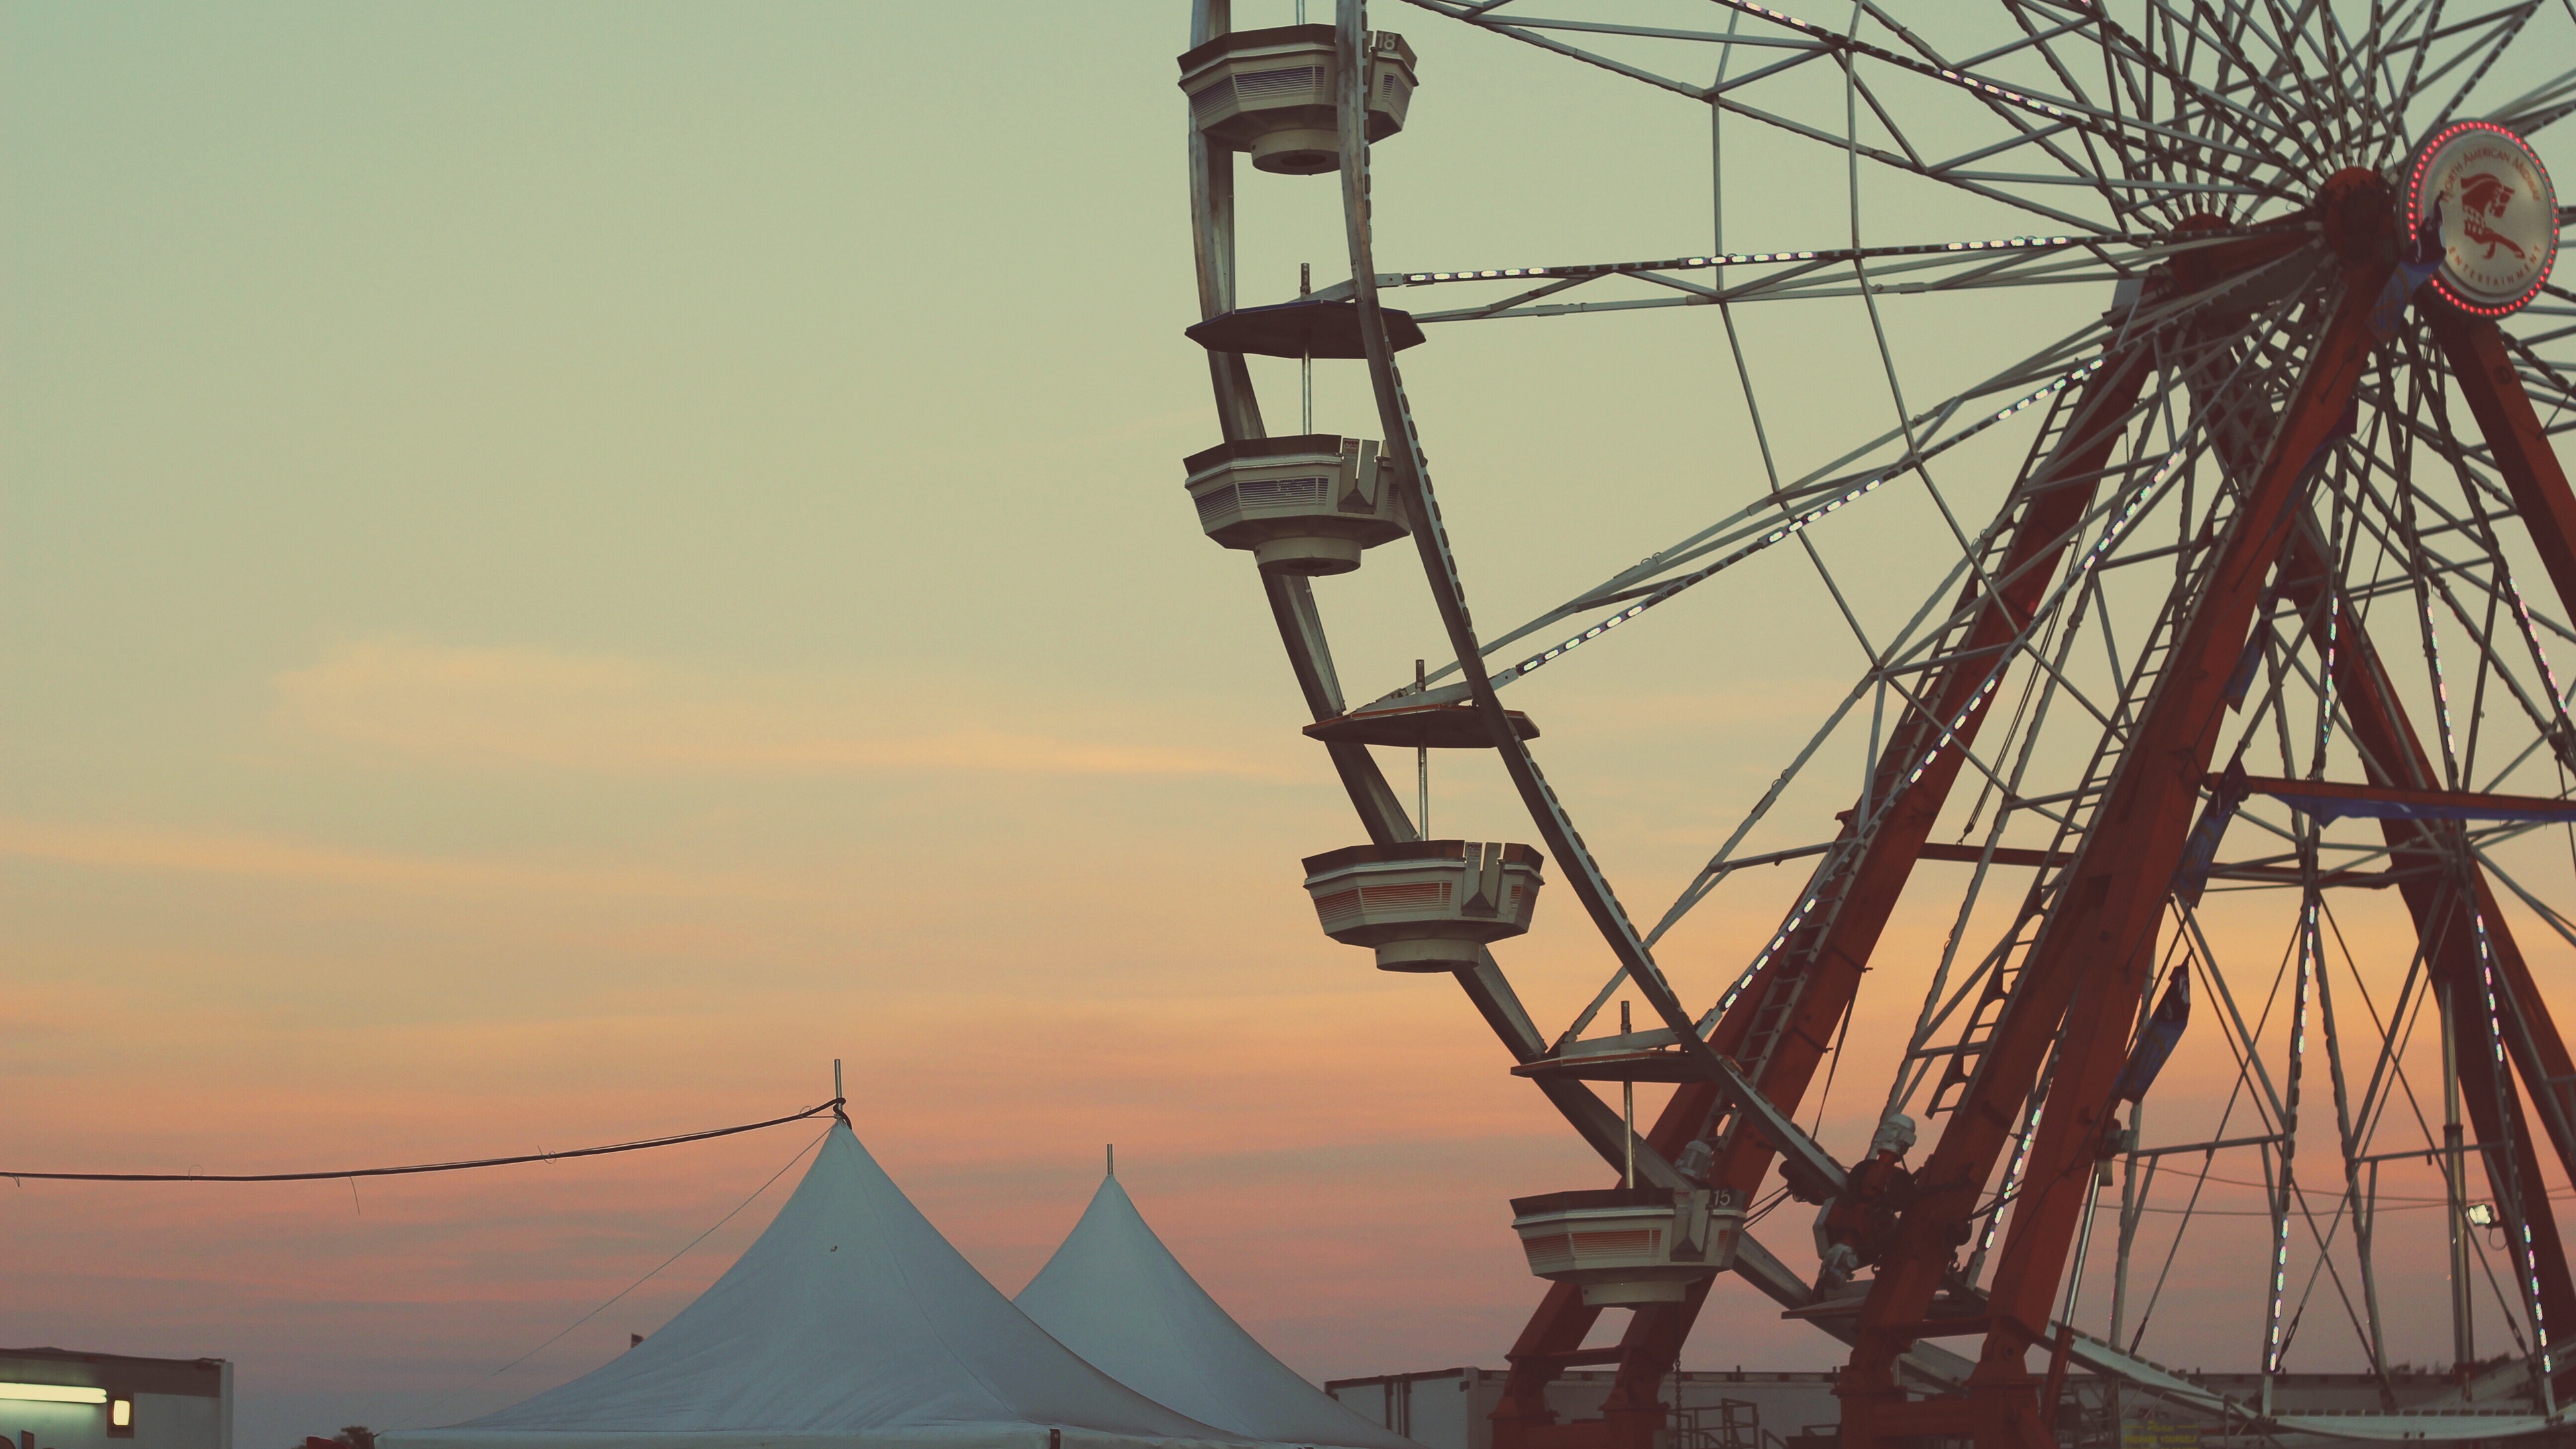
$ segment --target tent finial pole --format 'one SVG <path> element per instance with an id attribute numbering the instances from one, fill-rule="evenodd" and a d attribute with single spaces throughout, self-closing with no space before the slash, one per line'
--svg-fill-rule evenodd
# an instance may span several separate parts
<path id="1" fill-rule="evenodd" d="M 833 1112 L 835 1119 L 845 1125 L 849 1120 L 846 1111 L 846 1100 L 843 1086 L 842 1059 L 834 1058 L 833 1063 L 834 1091 L 833 1104 Z"/>
<path id="2" fill-rule="evenodd" d="M 1114 1144 L 1105 1144 L 1105 1157 L 1106 1175 L 1112 1179 L 1115 1175 L 1115 1167 Z"/>

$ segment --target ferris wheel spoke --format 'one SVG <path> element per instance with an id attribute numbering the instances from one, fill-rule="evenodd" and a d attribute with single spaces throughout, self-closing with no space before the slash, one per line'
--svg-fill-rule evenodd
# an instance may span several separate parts
<path id="1" fill-rule="evenodd" d="M 2527 138 L 2576 113 L 2576 97 L 2558 100 L 2507 116 L 2497 116 L 2489 118 Z"/>
<path id="2" fill-rule="evenodd" d="M 1729 36 L 1692 32 L 1679 37 L 1659 37 L 1650 33 L 1653 28 L 1600 23 L 1571 26 L 1563 22 L 1536 25 L 1523 23 L 1523 17 L 1485 18 L 1495 7 L 1470 0 L 1405 0 L 1419 8 L 1501 35 L 1697 100 L 1708 100 L 1708 88 L 1660 75 L 1548 37 L 1543 30 L 1556 29 L 1642 38 L 1679 38 L 1694 41 L 1712 41 L 1730 48 L 1743 42 Z"/>
<path id="3" fill-rule="evenodd" d="M 2550 433 L 2567 431 L 2566 426 L 2544 427 L 2531 403 L 2534 389 L 2550 401 L 2554 417 L 2576 410 L 2576 380 L 2537 355 L 2537 340 L 2517 337 L 2497 329 L 2494 340 L 2510 358 L 2500 369 L 2493 355 L 2474 334 L 2461 339 L 2465 347 L 2477 349 L 2476 362 L 2451 361 L 2454 373 L 2483 362 L 2487 381 L 2472 379 L 2464 385 L 2483 430 L 2490 424 L 2478 405 L 2485 400 L 2495 413 L 2494 425 L 2506 435 L 2506 446 L 2514 456 L 2497 460 L 2499 468 L 2518 467 L 2538 477 L 2542 466 L 2532 440 Z M 2524 406 L 2515 408 L 2509 395 L 2518 389 L 2524 396 Z M 2555 337 L 2576 333 L 2576 327 L 2550 334 Z M 2576 316 L 2576 309 L 2563 315 Z"/>
<path id="4" fill-rule="evenodd" d="M 1960 765 L 1972 757 L 1961 737 L 1973 735 L 1992 694 L 1972 635 L 1966 657 L 1949 664 L 1927 698 L 1909 694 L 1869 789 L 1778 935 L 1720 1000 L 1702 1024 L 1743 1059 L 1766 1067 L 1797 1038 L 1782 1019 L 1794 1009 L 1830 1022 L 1859 980 L 1853 967 L 1866 959 Z M 1990 603 L 1964 611 L 1984 634 L 2002 639 L 2027 630 L 2022 622 L 2075 531 L 2071 519 L 2090 502 L 2090 488 L 2067 485 L 2050 470 L 2098 476 L 2100 458 L 2123 432 L 2120 423 L 2146 371 L 2144 354 L 2135 352 L 2091 386 L 2064 428 L 2053 419 L 1989 540 L 2008 535 L 1997 569 L 2006 584 L 1981 586 Z M 1762 1147 L 1738 1136 L 1726 1157 L 1730 1182 L 1760 1171 Z M 1813 1062 L 1791 1058 L 1792 1081 L 1802 1083 Z M 1908 808 L 1900 818 L 1889 813 L 1901 796 Z M 1687 890 L 1669 922 L 1695 898 Z M 2046 443 L 2067 437 L 2065 450 L 2047 450 Z M 1720 876 L 1728 844 L 1712 866 Z M 1831 966 L 1826 980 L 1810 980 Z"/>
<path id="5" fill-rule="evenodd" d="M 1910 265 L 2021 265 L 2025 255 L 2043 256 L 2068 250 L 2108 247 L 2135 249 L 2134 261 L 2141 266 L 2175 250 L 2205 246 L 2253 232 L 2198 233 L 2177 245 L 2158 235 L 2115 232 L 1889 244 L 1876 246 L 1765 251 L 1669 257 L 1655 260 L 1380 274 L 1376 282 L 1381 289 L 1534 278 L 1590 280 L 1612 276 L 1811 263 L 1830 265 L 1861 259 L 1925 259 Z M 1320 300 L 1337 301 L 1351 296 L 1351 284 L 1345 281 L 1313 293 Z M 1991 259 L 1998 252 L 2015 254 L 1999 263 Z"/>
<path id="6" fill-rule="evenodd" d="M 2576 107 L 2576 68 L 2569 68 L 2510 100 L 2489 107 L 2487 119 L 2503 125 L 2528 139 L 2530 135 Z"/>
<path id="7" fill-rule="evenodd" d="M 1979 182 L 1941 174 L 1938 169 L 1903 152 L 1858 143 L 1853 139 L 1734 98 L 1730 90 L 1680 81 L 1565 42 L 1512 20 L 1489 19 L 1465 0 L 1407 0 L 1420 8 L 1634 79 L 1778 129 L 1836 151 L 1852 150 L 1875 163 L 1925 178 L 2046 219 L 2058 225 L 2087 231 L 2097 229 L 2098 221 Z M 1890 52 L 1879 52 L 1887 61 L 1938 78 L 1938 73 Z M 2053 106 L 2057 103 L 1991 87 L 2035 108 Z M 1954 75 L 1946 82 L 1972 91 L 1989 84 Z M 1593 33 L 1638 34 L 1638 28 L 1603 25 Z M 1840 45 L 1843 38 L 1826 31 L 1831 44 Z"/>
<path id="8" fill-rule="evenodd" d="M 2501 918 L 2485 922 L 2490 942 L 2498 956 L 2511 955 L 2513 966 L 2498 973 L 2497 989 L 2507 1010 L 2500 1016 L 2511 1032 L 2510 1050 L 2529 1065 L 2524 1068 L 2527 1090 L 2546 1112 L 2552 1138 L 2572 1179 L 2576 1179 L 2576 1100 L 2571 1100 L 2569 1052 L 2549 1019 L 2545 1002 L 2540 999 Z M 2501 881 L 2569 944 L 2576 944 L 2576 927 L 2542 901 L 2483 850 L 2472 844 L 2469 849 L 2483 873 Z M 2490 918 L 2496 916 L 2490 905 L 2483 913 Z"/>
<path id="9" fill-rule="evenodd" d="M 2441 68 L 2437 74 L 2465 64 L 2470 71 L 2425 130 L 2425 135 L 2441 130 L 2482 83 L 2497 60 L 2541 6 L 2542 0 L 2521 0 L 2466 24 L 2475 25 L 2493 24 L 2494 33 L 2464 48 L 2461 54 Z M 2427 84 L 2436 77 L 2426 76 Z"/>
<path id="10" fill-rule="evenodd" d="M 1795 269 L 1722 288 L 1701 286 L 1669 274 L 1677 271 L 1722 268 L 1764 259 L 1760 254 L 1744 259 L 1679 259 L 1682 265 L 1637 267 L 1616 273 L 1634 280 L 1682 292 L 1685 296 L 1568 303 L 1539 301 L 1594 279 L 1555 283 L 1482 306 L 1412 314 L 1418 324 L 1566 316 L 1663 307 L 1725 305 L 1741 302 L 1807 301 L 1902 294 L 1932 294 L 2007 287 L 2078 284 L 2097 285 L 2135 275 L 2146 259 L 2134 256 L 2110 257 L 2098 243 L 2076 240 L 2080 253 L 2041 258 L 1988 260 L 1942 258 L 1900 263 L 1876 270 L 1883 275 L 1933 271 L 1947 274 L 1901 282 L 1849 280 L 1830 268 L 1825 257 Z"/>
<path id="11" fill-rule="evenodd" d="M 2122 175 L 2136 172 L 2139 156 L 2127 143 L 2123 131 L 2138 122 L 2095 103 L 2087 94 L 2084 85 L 2050 42 L 2075 36 L 2080 28 L 2074 23 L 2051 24 L 2045 30 L 2033 23 L 2030 7 L 2015 0 L 2004 0 L 2004 8 L 2023 32 L 2023 39 L 1964 59 L 1947 68 L 1973 71 L 2028 49 L 2040 59 L 2072 104 L 2107 122 L 2110 129 L 2081 136 L 2087 157 L 2077 168 L 2100 176 L 2111 171 L 2094 148 L 2106 146 L 2116 154 Z M 1879 5 L 1869 4 L 1869 13 L 1920 54 L 1938 63 L 1939 56 L 1914 33 L 1887 16 Z M 2188 137 L 2164 135 L 2169 148 L 2176 143 L 2189 145 Z M 2113 193 L 2104 192 L 2105 203 L 2117 209 L 2121 204 Z"/>
<path id="12" fill-rule="evenodd" d="M 2434 60 L 2436 44 L 2509 22 L 2527 11 L 2525 0 L 2477 16 L 2428 30 L 2409 46 L 2415 63 L 2410 73 L 2409 86 L 2396 96 L 2400 113 L 2421 95 L 2462 70 L 2477 65 L 2482 49 L 2473 42 L 2461 45 L 2440 59 Z M 2424 131 L 2438 130 L 2443 121 L 2437 120 Z M 2455 95 L 2451 104 L 2455 107 L 2462 97 Z"/>
<path id="13" fill-rule="evenodd" d="M 1859 472 L 1840 471 L 1854 460 L 1902 440 L 1903 428 L 1893 428 L 1763 499 L 1748 505 L 1482 645 L 1488 657 L 1561 621 L 1619 603 L 1626 606 L 1546 650 L 1490 675 L 1498 689 L 1629 621 L 1683 591 L 1787 539 L 1885 485 L 1891 479 L 2078 383 L 2102 366 L 2098 358 L 2066 370 L 2010 403 L 1887 463 Z M 2031 381 L 2033 363 L 2061 366 L 2067 354 L 2088 340 L 2098 342 L 2103 329 L 2096 324 L 1916 416 L 1914 426 L 1937 429 L 1979 399 Z M 1399 700 L 1446 702 L 1465 697 L 1463 685 L 1448 685 L 1426 692 L 1409 683 L 1392 688 L 1362 708 L 1383 708 Z M 1453 662 L 1427 676 L 1435 684 L 1459 669 Z M 1671 570 L 1720 553 L 1716 561 L 1676 574 Z"/>
<path id="14" fill-rule="evenodd" d="M 1560 608 L 1501 637 L 1497 644 L 1522 638 L 1554 621 L 1633 597 L 1639 600 L 1578 634 L 1493 675 L 1498 686 L 1517 679 L 1703 581 L 1806 529 L 1833 513 L 2028 407 L 2055 397 L 2101 368 L 2099 357 L 2065 373 L 2000 410 L 1870 471 L 1820 480 L 1815 473 L 1780 491 L 1780 497 L 1814 499 L 1827 487 L 1837 491 L 1794 512 L 1774 512 L 1720 534 L 1708 529 L 1658 554 Z M 1938 426 L 1989 386 L 1950 399 L 1914 419 L 1915 426 Z M 1711 564 L 1647 584 L 1637 581 L 1734 545 Z M 1856 453 L 1900 440 L 1904 429 L 1891 429 Z M 1840 467 L 1854 455 L 1848 454 L 1826 467 Z"/>
<path id="15" fill-rule="evenodd" d="M 2260 159 L 2286 171 L 2292 163 L 2268 144 L 2273 124 L 2260 113 L 2190 75 L 2188 62 L 2179 65 L 2107 16 L 2087 7 L 2075 9 L 2086 25 L 2102 34 L 2104 62 L 2119 76 L 2132 114 L 2141 117 L 2151 103 L 2152 85 L 2137 73 L 2164 83 L 2177 103 L 2187 102 L 2201 130 L 2191 133 L 2169 124 L 2160 124 L 2160 134 L 2171 134 L 2184 157 L 2202 148 L 2251 160 Z"/>
<path id="16" fill-rule="evenodd" d="M 2495 637 L 2495 615 L 2502 610 L 2511 594 L 2509 575 L 2502 582 L 2474 577 L 2465 564 L 2435 563 L 2430 553 L 2419 553 L 2412 571 L 2474 645 L 2480 699 L 2486 678 L 2499 679 L 2533 728 L 2535 747 L 2559 739 L 2558 759 L 2575 766 L 2567 751 L 2576 745 L 2564 732 L 2565 708 L 2555 689 L 2543 688 L 2546 704 L 2536 701 L 2523 680 L 2502 665 L 2502 652 Z M 2403 546 L 2397 511 L 2383 503 L 2384 517 L 2363 518 L 2363 525 L 2381 544 Z M 2452 588 L 2451 577 L 2462 577 L 2479 587 L 2488 607 L 2474 613 Z M 2527 754 L 2526 750 L 2487 783 L 2483 790 L 2491 793 Z M 2470 772 L 2475 750 L 2474 735 L 2460 765 L 2464 773 Z M 2491 555 L 2484 563 L 2501 568 L 2500 556 Z M 2537 652 L 2537 641 L 2526 636 L 2526 641 Z M 2480 714 L 2473 704 L 2472 721 Z"/>
<path id="17" fill-rule="evenodd" d="M 1624 276 L 1692 294 L 1684 301 L 1665 300 L 1664 305 L 1709 305 L 1748 301 L 1947 291 L 1984 286 L 2104 282 L 2130 275 L 2153 259 L 2151 250 L 2142 248 L 2113 259 L 2105 245 L 2130 246 L 2130 238 L 2057 236 L 1905 247 L 1742 254 L 1599 267 L 1596 276 Z M 1471 309 L 1415 315 L 1421 323 L 1505 316 L 1536 316 L 1583 310 L 1577 307 L 1526 307 L 1522 304 L 1598 278 L 1588 275 Z M 1836 262 L 1863 262 L 1874 255 L 1913 258 L 1876 269 L 1881 275 L 1956 271 L 1901 285 L 1827 285 L 1819 277 L 1837 277 Z M 1802 265 L 1730 286 L 1701 286 L 1669 274 L 1685 271 L 1739 268 L 1795 259 Z M 1381 286 L 1481 280 L 1505 274 L 1491 271 L 1382 277 Z M 1973 255 L 1982 251 L 2009 248 L 2030 254 L 2020 256 Z M 2097 265 L 2111 270 L 2072 270 Z"/>
<path id="18" fill-rule="evenodd" d="M 2213 30 L 2201 26 L 2194 16 L 2211 10 L 2206 4 L 2194 4 L 2193 14 L 2183 14 L 2168 0 L 2144 0 L 2163 22 L 2169 36 L 2180 35 L 2194 47 L 2205 46 L 2214 59 L 2214 74 L 2206 83 L 2193 83 L 2194 99 L 2205 103 L 2237 88 L 2248 92 L 2256 99 L 2256 107 L 2227 104 L 2261 132 L 2286 139 L 2321 176 L 2328 163 L 2304 128 L 2306 109 L 2272 83 L 2283 67 L 2259 65 L 2243 45 L 2249 32 L 2270 43 L 2254 22 L 2252 5 L 2229 5 L 2238 24 Z M 2191 72 L 2188 55 L 2182 64 L 2168 69 L 2165 78 L 2174 85 Z M 2204 114 L 2215 117 L 2217 107 L 2206 107 Z"/>
<path id="19" fill-rule="evenodd" d="M 1923 58 L 1918 60 L 1817 23 L 1801 20 L 1746 0 L 1714 0 L 1718 4 L 1788 28 L 1855 58 L 1867 58 L 1918 78 L 1934 80 L 1965 91 L 2022 134 L 2009 144 L 2042 143 L 2059 128 L 2073 129 L 2160 161 L 2180 159 L 2154 143 L 2154 130 L 2085 102 L 2071 85 L 2069 94 L 2042 94 L 1989 79 L 1969 69 L 1978 62 L 1948 63 L 1918 35 L 1869 4 L 1862 7 Z M 2050 153 L 2076 175 L 2101 179 L 2095 167 L 2053 147 Z M 1899 124 L 1874 105 L 1893 136 L 1903 137 Z M 2025 117 L 2037 117 L 2050 126 L 2035 130 Z M 2242 160 L 2279 159 L 2246 153 Z M 2203 138 L 2188 138 L 2196 146 L 2206 148 Z"/>
<path id="20" fill-rule="evenodd" d="M 2401 118 L 2409 108 L 2431 49 L 2431 31 L 2438 25 L 2447 0 L 2416 0 L 2411 14 L 2381 26 L 2382 41 L 2377 47 L 2377 70 L 2384 76 L 2395 59 L 2405 57 L 2406 76 L 2386 89 L 2385 110 Z"/>

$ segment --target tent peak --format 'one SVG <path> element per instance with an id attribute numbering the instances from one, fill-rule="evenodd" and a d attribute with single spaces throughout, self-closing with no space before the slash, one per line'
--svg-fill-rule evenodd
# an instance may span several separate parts
<path id="1" fill-rule="evenodd" d="M 1075 1227 L 1015 1301 L 1057 1341 L 1129 1388 L 1190 1417 L 1242 1438 L 1276 1446 L 1322 1446 L 1326 1449 L 1419 1449 L 1418 1445 L 1371 1422 L 1330 1398 L 1268 1352 L 1205 1291 L 1147 1223 L 1118 1179 L 1105 1177 Z"/>

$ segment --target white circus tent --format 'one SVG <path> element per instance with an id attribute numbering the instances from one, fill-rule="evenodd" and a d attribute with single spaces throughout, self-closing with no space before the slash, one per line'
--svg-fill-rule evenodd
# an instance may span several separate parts
<path id="1" fill-rule="evenodd" d="M 1314 1387 L 1268 1352 L 1201 1288 L 1147 1224 L 1111 1171 L 1067 1239 L 1015 1300 L 1021 1310 L 1064 1345 L 1131 1388 L 1195 1418 L 1245 1438 L 1332 1449 L 1419 1449 L 1414 1443 L 1363 1419 Z"/>
<path id="2" fill-rule="evenodd" d="M 659 1331 L 604 1366 L 508 1409 L 456 1426 L 382 1435 L 383 1449 L 597 1449 L 646 1442 L 658 1449 L 818 1449 L 823 1440 L 850 1449 L 1194 1449 L 1241 1440 L 1161 1405 L 1087 1364 L 1026 1318 L 944 1239 L 864 1150 L 846 1123 L 838 1123 L 777 1218 L 726 1273 Z"/>

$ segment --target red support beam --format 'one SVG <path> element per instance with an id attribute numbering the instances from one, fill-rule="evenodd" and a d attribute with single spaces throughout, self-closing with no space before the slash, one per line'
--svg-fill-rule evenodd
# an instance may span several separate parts
<path id="1" fill-rule="evenodd" d="M 2512 363 L 2502 332 L 2494 321 L 2458 314 L 2445 307 L 2429 306 L 2433 331 L 2491 451 L 2495 463 L 2565 607 L 2576 614 L 2576 497 Z"/>
<path id="2" fill-rule="evenodd" d="M 2022 512 L 1994 576 L 2003 581 L 1996 600 L 1978 605 L 1983 586 L 1972 578 L 1960 600 L 1973 619 L 1924 696 L 1932 710 L 1908 710 L 1891 733 L 1876 768 L 1871 799 L 1884 802 L 1942 738 L 1940 721 L 1961 719 L 1953 745 L 1938 752 L 1855 858 L 1831 867 L 1847 874 L 1842 905 L 1784 943 L 1711 1034 L 1718 1051 L 1739 1056 L 1771 986 L 1790 971 L 1807 973 L 1783 1037 L 1756 1066 L 1755 1085 L 1784 1108 L 1802 1100 L 1840 1019 L 1855 998 L 1863 971 L 1950 792 L 1993 699 L 1985 677 L 2043 600 L 2152 365 L 2143 348 L 2116 355 L 2087 383 L 2058 447 L 2006 508 Z M 1576 1449 L 1570 1438 L 1607 1432 L 1604 1449 L 1649 1449 L 1667 1414 L 1658 1394 L 1704 1301 L 1709 1285 L 1701 1284 L 1684 1303 L 1640 1309 L 1624 1337 L 1620 1371 L 1604 1407 L 1604 1427 L 1557 1425 L 1545 1404 L 1545 1387 L 1588 1333 L 1602 1310 L 1583 1306 L 1578 1289 L 1553 1284 L 1509 1355 L 1512 1370 L 1494 1415 L 1495 1449 Z M 1695 1082 L 1678 1087 L 1646 1139 L 1669 1158 L 1701 1132 L 1718 1100 L 1713 1087 Z M 1761 1185 L 1775 1154 L 1758 1133 L 1737 1132 L 1711 1180 L 1746 1198 Z"/>
<path id="3" fill-rule="evenodd" d="M 2377 259 L 2352 268 L 2232 524 L 2206 587 L 2195 603 L 2022 972 L 2019 985 L 1971 1085 L 1916 1178 L 1918 1194 L 1863 1306 L 1853 1355 L 1843 1385 L 1843 1444 L 1876 1447 L 1922 1431 L 1894 1376 L 1895 1359 L 1910 1345 L 1909 1326 L 1923 1320 L 2044 1061 L 2063 1028 L 2053 1083 L 1987 1301 L 1994 1321 L 1969 1394 L 1979 1447 L 2049 1445 L 2024 1355 L 2045 1336 L 2076 1220 L 2085 1202 L 2130 1024 L 2153 962 L 2163 911 L 2226 708 L 2225 694 L 2315 455 L 2332 437 L 2376 342 L 2368 319 L 2394 267 Z"/>

